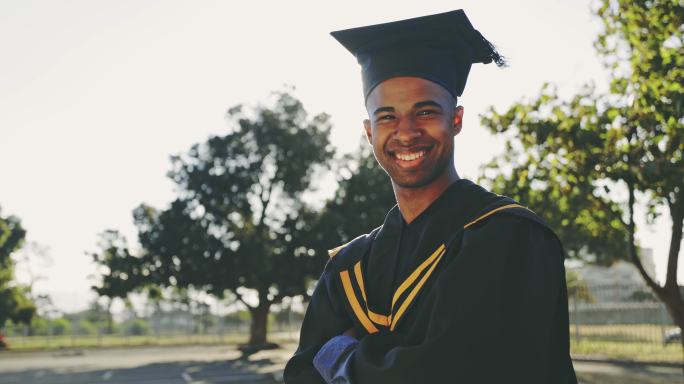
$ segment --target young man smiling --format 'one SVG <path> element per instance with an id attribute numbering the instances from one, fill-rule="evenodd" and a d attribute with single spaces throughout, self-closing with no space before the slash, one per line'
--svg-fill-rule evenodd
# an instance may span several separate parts
<path id="1" fill-rule="evenodd" d="M 417 77 L 393 77 L 377 85 L 369 95 L 366 104 L 370 118 L 363 121 L 368 142 L 372 145 L 377 161 L 390 176 L 400 210 L 405 221 L 409 223 L 447 189 L 458 177 L 453 161 L 454 145 L 454 137 L 461 131 L 464 108 L 456 105 L 456 101 L 447 90 L 434 82 Z"/>
<path id="2" fill-rule="evenodd" d="M 462 129 L 463 108 L 457 105 L 472 63 L 503 63 L 503 59 L 459 11 L 334 32 L 333 36 L 355 55 L 362 68 L 363 87 L 368 117 L 363 126 L 376 158 L 391 179 L 397 201 L 382 226 L 330 252 L 331 257 L 315 289 L 302 326 L 299 346 L 284 372 L 285 383 L 551 383 L 556 384 L 577 383 L 569 354 L 567 299 L 562 248 L 556 236 L 538 216 L 511 199 L 491 193 L 468 180 L 460 179 L 453 162 L 454 138 Z"/>

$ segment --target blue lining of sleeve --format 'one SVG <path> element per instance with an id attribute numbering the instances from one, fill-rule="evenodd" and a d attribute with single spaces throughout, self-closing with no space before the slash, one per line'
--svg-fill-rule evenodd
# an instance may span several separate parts
<path id="1" fill-rule="evenodd" d="M 314 358 L 313 362 L 314 366 L 328 384 L 351 384 L 351 360 L 359 342 L 358 340 L 350 336 L 340 335 L 329 340 L 319 351 Z"/>

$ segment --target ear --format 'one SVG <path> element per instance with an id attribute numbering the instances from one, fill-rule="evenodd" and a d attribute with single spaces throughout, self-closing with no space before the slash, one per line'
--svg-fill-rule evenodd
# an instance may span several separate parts
<path id="1" fill-rule="evenodd" d="M 454 109 L 453 122 L 454 136 L 458 135 L 461 132 L 462 128 L 462 124 L 464 112 L 464 108 L 462 106 L 458 106 Z"/>
<path id="2" fill-rule="evenodd" d="M 372 147 L 372 132 L 371 123 L 369 119 L 364 119 L 363 123 L 366 136 L 368 142 Z"/>

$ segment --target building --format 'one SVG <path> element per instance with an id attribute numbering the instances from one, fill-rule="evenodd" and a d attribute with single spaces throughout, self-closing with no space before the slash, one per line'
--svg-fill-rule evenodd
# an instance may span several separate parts
<path id="1" fill-rule="evenodd" d="M 589 264 L 569 265 L 566 267 L 575 271 L 586 284 L 593 297 L 597 303 L 609 303 L 643 301 L 648 301 L 655 300 L 655 297 L 636 267 L 629 261 L 620 260 L 607 267 Z M 642 251 L 642 265 L 651 278 L 655 278 L 655 266 L 652 249 L 644 248 Z"/>

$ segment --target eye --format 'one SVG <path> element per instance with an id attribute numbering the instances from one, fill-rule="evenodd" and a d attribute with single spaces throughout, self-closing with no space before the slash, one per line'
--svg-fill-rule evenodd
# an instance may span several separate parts
<path id="1" fill-rule="evenodd" d="M 416 113 L 419 116 L 428 116 L 433 115 L 439 113 L 435 110 L 431 109 L 423 109 L 425 110 L 421 110 Z"/>
<path id="2" fill-rule="evenodd" d="M 395 119 L 395 116 L 390 114 L 386 114 L 388 115 L 382 115 L 377 117 L 376 121 L 381 122 L 386 121 L 390 121 Z"/>

